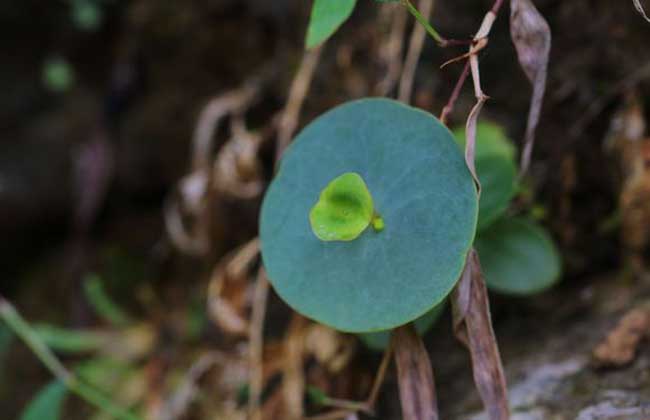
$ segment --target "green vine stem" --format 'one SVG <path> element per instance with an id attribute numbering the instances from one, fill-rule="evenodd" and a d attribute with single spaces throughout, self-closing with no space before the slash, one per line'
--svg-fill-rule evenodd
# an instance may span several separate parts
<path id="1" fill-rule="evenodd" d="M 415 18 L 426 30 L 429 34 L 439 45 L 444 46 L 448 45 L 448 41 L 439 34 L 431 25 L 428 21 L 409 0 L 402 0 L 402 3 L 406 6 L 408 10 Z"/>
<path id="2" fill-rule="evenodd" d="M 54 354 L 45 344 L 27 321 L 26 322 L 10 302 L 0 296 L 0 318 L 25 344 L 48 369 L 60 381 L 73 393 L 116 419 L 125 420 L 142 420 L 141 418 L 118 406 L 98 390 L 84 383 L 65 367 Z"/>

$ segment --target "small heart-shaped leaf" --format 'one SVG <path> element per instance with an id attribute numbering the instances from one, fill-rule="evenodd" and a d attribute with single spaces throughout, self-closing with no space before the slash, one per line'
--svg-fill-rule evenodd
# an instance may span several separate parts
<path id="1" fill-rule="evenodd" d="M 323 241 L 350 241 L 356 239 L 369 225 L 373 217 L 373 203 L 371 195 L 363 179 L 359 174 L 351 172 L 342 175 L 331 181 L 320 194 L 319 200 L 312 209 L 309 216 L 312 229 L 315 235 Z"/>

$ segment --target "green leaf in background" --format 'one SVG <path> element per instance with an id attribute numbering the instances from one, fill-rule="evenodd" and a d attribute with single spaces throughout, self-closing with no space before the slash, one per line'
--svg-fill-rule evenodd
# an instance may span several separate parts
<path id="1" fill-rule="evenodd" d="M 4 372 L 4 366 L 6 357 L 9 351 L 9 349 L 13 340 L 13 334 L 4 324 L 0 322 L 0 382 L 2 379 L 2 372 Z"/>
<path id="2" fill-rule="evenodd" d="M 379 332 L 359 334 L 358 336 L 365 345 L 372 350 L 379 351 L 385 350 L 389 343 L 391 331 L 381 331 Z M 415 326 L 417 331 L 420 335 L 424 335 L 436 322 L 442 313 L 446 305 L 444 302 L 435 307 L 424 315 L 414 321 Z"/>
<path id="3" fill-rule="evenodd" d="M 67 91 L 71 88 L 75 81 L 75 74 L 74 70 L 67 60 L 62 57 L 52 57 L 43 63 L 42 77 L 43 83 L 47 89 L 55 93 L 62 93 Z"/>
<path id="4" fill-rule="evenodd" d="M 59 420 L 61 417 L 62 406 L 68 391 L 65 385 L 58 380 L 51 382 L 39 391 L 33 399 L 29 403 L 20 416 L 20 420 Z"/>
<path id="5" fill-rule="evenodd" d="M 128 363 L 110 358 L 104 357 L 97 357 L 81 362 L 75 366 L 75 372 L 82 381 L 109 394 L 113 394 L 112 389 L 126 376 L 133 373 L 134 369 Z"/>
<path id="6" fill-rule="evenodd" d="M 373 217 L 374 209 L 372 198 L 365 183 L 360 175 L 355 173 L 346 173 L 335 178 L 323 189 L 318 201 L 310 213 L 310 221 L 313 232 L 320 239 L 324 241 L 350 241 L 358 237 L 369 225 Z"/>
<path id="7" fill-rule="evenodd" d="M 516 179 L 515 148 L 499 126 L 489 123 L 480 123 L 477 128 L 477 133 L 475 163 L 478 176 L 482 186 L 479 208 L 479 218 L 477 230 L 480 232 L 488 227 L 504 213 L 516 192 Z M 465 143 L 465 128 L 454 130 L 455 136 L 460 146 L 464 149 Z"/>
<path id="8" fill-rule="evenodd" d="M 559 254 L 551 238 L 543 228 L 525 219 L 504 219 L 499 220 L 478 236 L 475 243 L 486 280 L 490 289 L 500 292 L 515 295 L 528 295 L 546 290 L 558 280 L 561 272 L 561 264 Z"/>
<path id="9" fill-rule="evenodd" d="M 269 278 L 277 293 L 299 313 L 320 322 L 346 332 L 370 332 L 387 330 L 417 319 L 442 301 L 456 284 L 475 234 L 478 205 L 475 187 L 462 155 L 449 130 L 430 114 L 389 99 L 364 99 L 344 104 L 324 114 L 305 128 L 285 152 L 278 173 L 267 191 L 261 211 L 260 230 L 262 256 Z M 386 224 L 378 234 L 367 232 L 352 241 L 325 242 L 317 238 L 310 227 L 309 213 L 325 185 L 338 176 L 351 172 L 360 174 L 372 195 L 372 202 Z"/>
<path id="10" fill-rule="evenodd" d="M 95 0 L 72 0 L 71 7 L 72 19 L 76 27 L 85 31 L 96 31 L 101 25 L 103 21 L 103 12 L 99 1 Z"/>
<path id="11" fill-rule="evenodd" d="M 353 11 L 356 4 L 356 0 L 314 0 L 309 24 L 307 32 L 306 43 L 307 50 L 324 42 L 349 18 Z"/>
<path id="12" fill-rule="evenodd" d="M 84 280 L 84 293 L 88 301 L 100 317 L 106 320 L 114 326 L 122 327 L 128 325 L 131 321 L 131 319 L 124 310 L 115 303 L 106 292 L 101 279 L 97 274 L 88 274 Z"/>
<path id="13" fill-rule="evenodd" d="M 48 324 L 39 324 L 34 326 L 35 331 L 43 342 L 50 348 L 55 351 L 65 353 L 84 353 L 98 350 L 105 346 L 111 339 L 111 335 L 107 333 L 99 331 L 83 330 L 74 330 L 62 328 Z"/>

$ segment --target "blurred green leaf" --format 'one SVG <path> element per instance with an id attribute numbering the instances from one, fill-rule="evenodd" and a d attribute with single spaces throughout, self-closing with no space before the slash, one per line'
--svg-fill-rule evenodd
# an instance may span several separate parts
<path id="1" fill-rule="evenodd" d="M 45 86 L 48 90 L 57 93 L 62 93 L 68 91 L 74 83 L 75 79 L 74 71 L 68 62 L 68 61 L 61 57 L 53 57 L 44 62 L 42 78 Z"/>
<path id="2" fill-rule="evenodd" d="M 63 403 L 68 391 L 64 384 L 58 380 L 51 382 L 39 391 L 24 410 L 20 417 L 20 420 L 57 420 L 61 418 L 61 414 Z"/>
<path id="3" fill-rule="evenodd" d="M 307 31 L 306 44 L 306 48 L 310 49 L 324 42 L 349 18 L 353 11 L 356 4 L 356 0 L 314 0 L 309 25 Z"/>
<path id="4" fill-rule="evenodd" d="M 11 331 L 3 324 L 5 323 L 0 323 L 0 373 L 4 371 L 4 367 L 5 359 L 11 345 L 13 339 L 13 335 Z"/>
<path id="5" fill-rule="evenodd" d="M 480 123 L 477 128 L 475 163 L 477 172 L 482 188 L 479 204 L 479 217 L 477 231 L 481 231 L 487 228 L 502 215 L 509 205 L 517 190 L 516 176 L 515 151 L 511 141 L 507 137 L 500 126 L 490 123 Z M 465 128 L 460 128 L 453 132 L 461 148 L 465 148 Z"/>
<path id="6" fill-rule="evenodd" d="M 100 6 L 96 1 L 90 0 L 73 0 L 71 6 L 72 18 L 74 23 L 79 29 L 87 31 L 95 31 L 101 26 L 103 19 L 103 12 Z"/>
<path id="7" fill-rule="evenodd" d="M 73 330 L 62 328 L 48 324 L 39 324 L 34 326 L 34 330 L 42 341 L 50 348 L 55 351 L 66 353 L 84 353 L 99 350 L 110 341 L 111 337 L 108 333 L 98 331 L 80 330 Z"/>
<path id="8" fill-rule="evenodd" d="M 125 326 L 131 323 L 131 319 L 124 310 L 115 303 L 106 292 L 101 278 L 96 274 L 90 274 L 85 278 L 84 285 L 84 292 L 87 299 L 98 315 L 110 323 L 115 326 Z"/>
<path id="9" fill-rule="evenodd" d="M 104 357 L 99 357 L 84 361 L 76 365 L 75 372 L 84 382 L 107 393 L 112 394 L 111 390 L 127 375 L 133 372 L 133 368 L 128 363 L 110 358 Z"/>
<path id="10" fill-rule="evenodd" d="M 328 400 L 327 394 L 322 390 L 316 386 L 308 385 L 306 390 L 309 399 L 313 404 L 318 405 L 325 405 Z"/>
<path id="11" fill-rule="evenodd" d="M 495 223 L 477 237 L 475 244 L 488 287 L 493 290 L 504 293 L 518 295 L 528 295 L 544 291 L 550 287 L 559 279 L 561 270 L 561 263 L 559 254 L 552 240 L 546 231 L 536 224 L 524 219 L 507 219 L 503 218 Z"/>

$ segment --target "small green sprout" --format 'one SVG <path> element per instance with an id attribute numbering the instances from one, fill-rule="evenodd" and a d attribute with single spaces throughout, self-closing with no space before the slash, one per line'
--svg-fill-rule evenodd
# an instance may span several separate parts
<path id="1" fill-rule="evenodd" d="M 380 231 L 384 229 L 384 222 L 375 212 L 372 197 L 362 177 L 356 173 L 350 172 L 339 176 L 330 182 L 321 193 L 319 200 L 311 210 L 309 216 L 312 230 L 317 237 L 324 241 L 350 241 L 356 239 L 371 223 L 375 230 Z"/>

